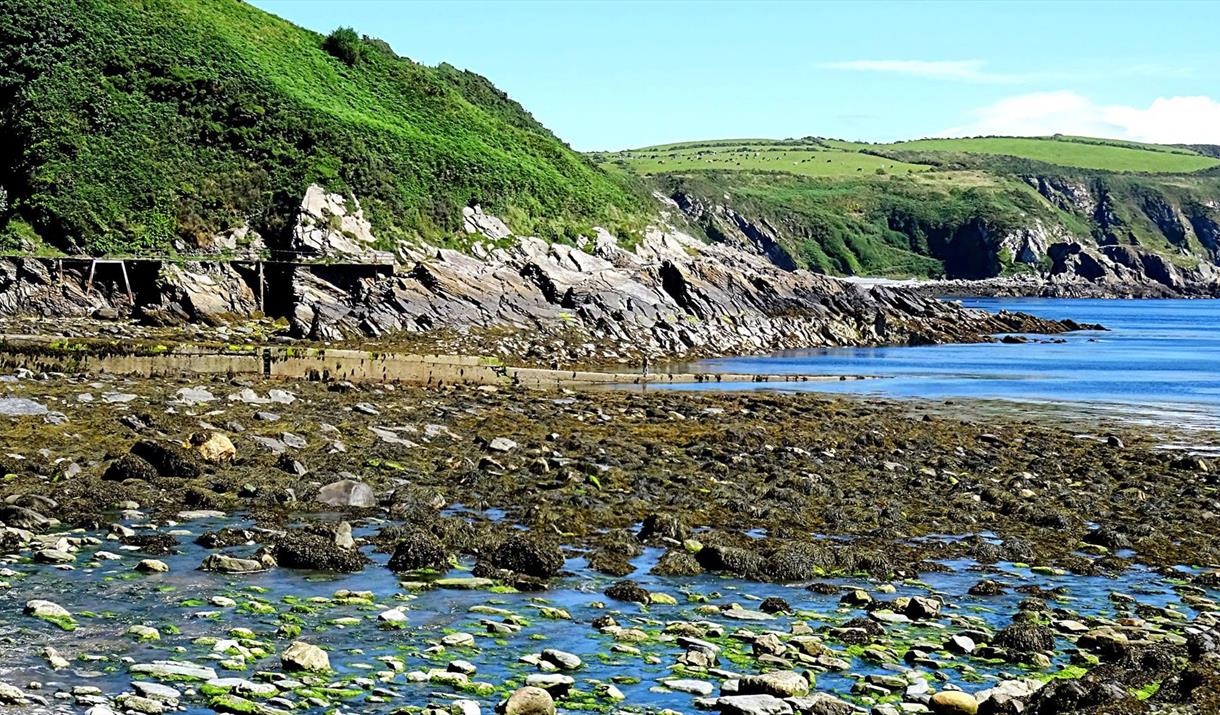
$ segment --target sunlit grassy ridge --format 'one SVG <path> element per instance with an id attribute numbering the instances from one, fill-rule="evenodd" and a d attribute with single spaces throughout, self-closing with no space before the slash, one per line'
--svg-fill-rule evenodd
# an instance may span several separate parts
<path id="1" fill-rule="evenodd" d="M 861 173 L 894 173 L 901 174 L 925 170 L 929 167 L 859 152 L 838 150 L 815 143 L 754 142 L 744 143 L 727 142 L 723 143 L 685 144 L 656 147 L 619 154 L 602 154 L 597 156 L 604 160 L 625 162 L 631 169 L 645 175 L 696 170 L 778 171 L 807 176 L 848 176 Z"/>
<path id="2" fill-rule="evenodd" d="M 643 223 L 648 209 L 630 176 L 603 172 L 540 125 L 526 111 L 480 76 L 445 65 L 426 67 L 395 55 L 384 42 L 352 34 L 344 56 L 325 50 L 326 38 L 235 0 L 8 0 L 0 18 L 0 135 L 0 184 L 7 195 L 0 225 L 10 235 L 35 233 L 52 243 L 89 251 L 159 252 L 178 239 L 188 243 L 246 221 L 273 237 L 283 231 L 309 182 L 356 194 L 382 239 L 443 239 L 460 229 L 461 207 L 476 201 L 505 217 L 515 229 L 554 238 L 572 237 L 598 223 L 626 232 Z"/>
<path id="3" fill-rule="evenodd" d="M 1066 167 L 1117 172 L 1148 173 L 1188 173 L 1219 166 L 1220 160 L 1177 147 L 1108 141 L 1074 137 L 1049 138 L 986 137 L 963 139 L 928 139 L 884 145 L 878 148 L 902 151 L 977 154 L 1016 157 Z"/>
<path id="4" fill-rule="evenodd" d="M 929 139 L 883 144 L 874 144 L 828 139 L 772 140 L 749 139 L 683 142 L 617 152 L 595 153 L 597 160 L 623 163 L 643 175 L 703 169 L 720 170 L 777 171 L 814 176 L 846 175 L 879 169 L 891 173 L 909 173 L 973 154 L 985 161 L 987 157 L 1012 157 L 1068 168 L 1137 173 L 1190 173 L 1220 166 L 1220 160 L 1183 147 L 1062 136 L 1035 138 L 1013 137 L 989 137 L 954 139 Z"/>

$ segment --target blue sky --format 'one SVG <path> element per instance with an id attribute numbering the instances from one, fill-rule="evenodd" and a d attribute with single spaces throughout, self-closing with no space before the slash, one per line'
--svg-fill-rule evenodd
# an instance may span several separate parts
<path id="1" fill-rule="evenodd" d="M 1220 143 L 1220 2 L 858 2 L 854 3 L 810 2 L 441 2 L 394 0 L 251 0 L 257 6 L 322 33 L 342 24 L 389 42 L 398 53 L 431 66 L 443 61 L 487 76 L 578 150 L 615 149 L 682 140 L 716 138 L 821 136 L 880 141 L 941 135 L 1072 133 L 1149 141 Z"/>

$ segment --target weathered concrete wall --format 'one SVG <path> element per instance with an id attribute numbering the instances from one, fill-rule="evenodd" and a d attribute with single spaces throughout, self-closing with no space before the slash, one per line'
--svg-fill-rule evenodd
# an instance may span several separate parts
<path id="1" fill-rule="evenodd" d="M 478 357 L 447 355 L 423 355 L 336 349 L 249 346 L 218 348 L 187 346 L 144 350 L 108 351 L 101 346 L 84 344 L 68 346 L 28 336 L 0 341 L 0 367 L 11 369 L 24 368 L 38 372 L 53 372 L 125 375 L 150 378 L 189 375 L 224 375 L 324 381 L 383 382 L 440 386 L 453 384 L 482 385 L 514 385 L 544 389 L 578 385 L 663 384 L 707 382 L 791 382 L 833 378 L 798 375 L 778 376 L 690 373 L 652 373 L 646 377 L 637 372 L 568 371 L 506 366 Z"/>
<path id="2" fill-rule="evenodd" d="M 56 372 L 90 374 L 109 374 L 142 377 L 167 377 L 193 374 L 206 375 L 261 375 L 263 371 L 262 357 L 250 352 L 238 353 L 198 352 L 143 355 L 133 354 L 79 354 L 50 352 L 41 354 L 25 351 L 14 352 L 0 349 L 0 367 L 12 369 L 24 368 L 37 372 Z"/>

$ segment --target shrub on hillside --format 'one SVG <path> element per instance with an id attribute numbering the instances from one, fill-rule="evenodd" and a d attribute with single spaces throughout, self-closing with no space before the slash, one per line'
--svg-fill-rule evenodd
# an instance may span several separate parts
<path id="1" fill-rule="evenodd" d="M 356 65 L 360 60 L 363 50 L 363 46 L 359 35 L 351 27 L 338 27 L 324 39 L 323 48 L 330 54 L 350 66 Z"/>

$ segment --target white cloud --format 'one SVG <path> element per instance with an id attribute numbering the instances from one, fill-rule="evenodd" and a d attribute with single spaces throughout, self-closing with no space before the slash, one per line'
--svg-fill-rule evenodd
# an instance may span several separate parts
<path id="1" fill-rule="evenodd" d="M 1099 104 L 1071 90 L 1028 94 L 1007 98 L 972 112 L 972 120 L 967 124 L 945 130 L 943 136 L 1014 135 L 1021 136 L 1041 136 L 1059 133 L 1159 143 L 1207 143 L 1220 144 L 1220 102 L 1205 96 L 1186 96 L 1157 98 L 1147 107 Z"/>
<path id="2" fill-rule="evenodd" d="M 990 83 L 1006 83 L 1023 81 L 1021 76 L 990 73 L 984 70 L 985 63 L 979 59 L 966 60 L 935 61 L 923 60 L 858 60 L 820 63 L 819 68 L 863 72 L 890 73 L 927 78 Z"/>
<path id="3" fill-rule="evenodd" d="M 1160 63 L 1137 63 L 1117 66 L 1110 64 L 1103 66 L 1087 63 L 1072 67 L 1059 67 L 1055 69 L 1014 73 L 988 70 L 986 61 L 978 59 L 953 60 L 887 59 L 880 60 L 862 59 L 845 61 L 824 62 L 817 65 L 821 69 L 844 71 L 895 74 L 926 79 L 991 84 L 1020 84 L 1111 79 L 1122 76 L 1147 77 L 1188 76 L 1195 72 L 1191 67 Z"/>
<path id="4" fill-rule="evenodd" d="M 819 63 L 817 67 L 833 70 L 896 74 L 927 79 L 969 82 L 987 84 L 1017 84 L 1084 76 L 1084 70 L 1077 69 L 1070 75 L 1062 71 L 1046 72 L 1005 73 L 987 70 L 985 61 L 978 59 L 956 60 L 926 60 L 908 59 L 890 60 L 855 60 Z M 1109 74 L 1113 74 L 1115 70 L 1110 69 Z"/>

